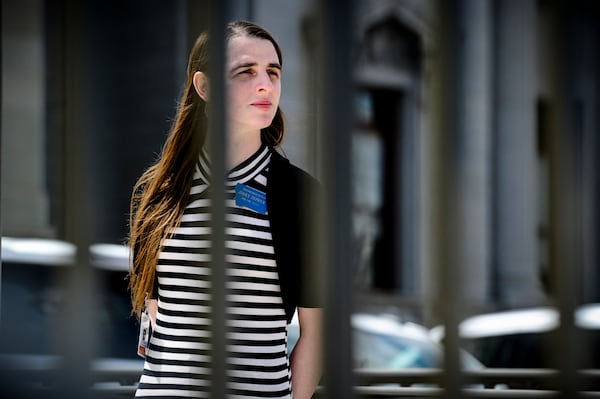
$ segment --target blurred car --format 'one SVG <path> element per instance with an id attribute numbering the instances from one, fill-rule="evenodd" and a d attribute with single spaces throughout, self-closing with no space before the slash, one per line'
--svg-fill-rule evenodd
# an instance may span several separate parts
<path id="1" fill-rule="evenodd" d="M 0 355 L 58 355 L 57 343 L 61 328 L 61 322 L 69 301 L 68 283 L 77 261 L 77 246 L 65 241 L 41 238 L 1 237 L 1 253 L 2 271 L 0 281 L 0 312 L 2 319 L 0 326 Z M 124 245 L 97 243 L 89 246 L 89 257 L 95 289 L 95 306 L 91 318 L 95 328 L 96 340 L 93 354 L 99 358 L 114 358 L 137 359 L 138 324 L 131 312 L 130 296 L 125 278 L 129 268 L 129 249 Z"/>
<path id="2" fill-rule="evenodd" d="M 424 326 L 410 322 L 402 322 L 392 315 L 377 315 L 362 313 L 356 313 L 351 316 L 351 322 L 353 345 L 354 368 L 372 368 L 394 370 L 413 368 L 443 368 L 443 347 L 429 337 L 429 330 Z M 475 370 L 484 368 L 481 362 L 463 349 L 461 355 L 462 368 L 466 370 Z M 295 315 L 288 329 L 288 347 L 290 352 L 297 342 L 299 335 L 298 319 Z"/>
<path id="3" fill-rule="evenodd" d="M 554 368 L 558 367 L 555 357 L 555 341 L 560 323 L 560 315 L 557 309 L 550 307 L 529 308 L 489 313 L 469 317 L 459 324 L 459 334 L 463 341 L 463 345 L 487 367 L 494 368 Z M 576 327 L 577 347 L 582 348 L 579 368 L 600 368 L 600 303 L 584 305 L 576 309 L 574 321 Z M 438 342 L 443 342 L 444 326 L 436 326 L 431 331 L 431 337 Z"/>

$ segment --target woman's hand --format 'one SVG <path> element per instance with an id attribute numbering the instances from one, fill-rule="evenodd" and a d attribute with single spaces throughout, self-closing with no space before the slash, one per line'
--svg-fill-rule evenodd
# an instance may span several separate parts
<path id="1" fill-rule="evenodd" d="M 158 303 L 157 299 L 150 299 L 146 301 L 146 307 L 151 323 L 152 329 L 154 330 L 156 326 L 156 319 L 158 307 Z"/>

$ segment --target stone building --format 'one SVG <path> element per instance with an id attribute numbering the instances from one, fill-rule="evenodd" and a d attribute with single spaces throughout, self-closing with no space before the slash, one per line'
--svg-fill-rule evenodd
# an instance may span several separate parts
<path id="1" fill-rule="evenodd" d="M 452 267 L 469 312 L 554 303 L 557 276 L 572 275 L 578 303 L 600 301 L 600 272 L 598 266 L 598 216 L 599 92 L 600 86 L 598 8 L 593 1 L 570 2 L 565 14 L 554 1 L 460 1 L 445 11 L 433 2 L 402 0 L 355 1 L 351 69 L 355 79 L 356 121 L 353 176 L 355 184 L 354 234 L 360 253 L 356 276 L 361 300 L 375 304 L 409 304 L 425 322 L 435 320 L 433 299 L 445 283 L 438 272 L 444 263 L 439 251 L 439 211 L 451 213 L 452 239 Z M 192 39 L 206 26 L 211 12 L 203 2 L 169 1 L 89 2 L 75 9 L 68 1 L 2 0 L 2 236 L 70 239 L 69 216 L 79 197 L 69 184 L 73 158 L 85 162 L 91 242 L 121 243 L 127 235 L 128 200 L 134 181 L 157 154 L 169 127 L 183 79 L 187 52 Z M 314 34 L 315 6 L 309 1 L 234 1 L 232 17 L 254 20 L 271 30 L 284 48 L 284 80 L 282 102 L 289 128 L 283 148 L 288 157 L 318 177 L 323 171 L 317 116 L 315 49 L 320 39 Z M 73 146 L 66 137 L 84 137 L 84 153 L 69 159 Z M 440 23 L 448 23 L 459 32 L 457 41 L 439 34 Z M 438 165 L 440 159 L 451 160 L 447 167 Z M 449 191 L 453 198 L 439 198 Z"/>

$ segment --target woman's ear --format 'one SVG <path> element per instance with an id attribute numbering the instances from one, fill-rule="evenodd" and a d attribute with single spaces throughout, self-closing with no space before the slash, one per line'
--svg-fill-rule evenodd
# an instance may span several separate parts
<path id="1" fill-rule="evenodd" d="M 196 91 L 199 96 L 206 102 L 208 102 L 209 96 L 208 83 L 208 79 L 205 73 L 198 71 L 193 74 L 193 84 Z"/>

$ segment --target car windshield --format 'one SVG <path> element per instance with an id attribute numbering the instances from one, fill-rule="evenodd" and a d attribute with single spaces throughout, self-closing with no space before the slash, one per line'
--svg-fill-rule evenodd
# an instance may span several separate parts
<path id="1" fill-rule="evenodd" d="M 432 348 L 421 343 L 415 340 L 407 339 L 402 339 L 398 337 L 382 334 L 376 334 L 358 330 L 353 333 L 355 356 L 355 367 L 362 368 L 385 368 L 390 369 L 439 367 L 441 363 L 439 356 L 434 352 Z"/>

